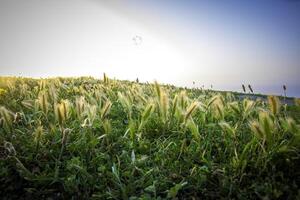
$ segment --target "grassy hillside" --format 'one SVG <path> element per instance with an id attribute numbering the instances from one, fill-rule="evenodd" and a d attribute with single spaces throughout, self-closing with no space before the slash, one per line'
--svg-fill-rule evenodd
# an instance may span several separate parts
<path id="1" fill-rule="evenodd" d="M 300 198 L 299 182 L 300 178 L 300 132 L 299 123 L 300 103 L 298 98 L 294 106 L 282 106 L 277 97 L 268 97 L 268 102 L 245 99 L 240 101 L 231 93 L 219 93 L 212 91 L 177 88 L 173 86 L 154 84 L 142 84 L 124 81 L 112 80 L 105 76 L 102 80 L 85 77 L 79 78 L 32 79 L 10 78 L 0 78 L 0 196 L 4 199 L 125 199 L 219 199 L 223 198 L 240 199 L 295 199 Z"/>

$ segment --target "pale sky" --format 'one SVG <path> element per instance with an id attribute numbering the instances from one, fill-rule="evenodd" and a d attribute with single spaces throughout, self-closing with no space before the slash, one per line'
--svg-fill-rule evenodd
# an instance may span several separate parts
<path id="1" fill-rule="evenodd" d="M 183 1 L 169 0 L 126 0 L 4 0 L 0 0 L 0 75 L 18 75 L 34 77 L 65 76 L 82 76 L 89 75 L 100 78 L 105 71 L 110 77 L 133 80 L 138 77 L 141 81 L 151 81 L 156 80 L 181 86 L 191 86 L 194 80 L 197 87 L 204 85 L 208 87 L 212 84 L 215 89 L 232 90 L 240 91 L 242 83 L 252 85 L 255 91 L 271 94 L 282 94 L 281 85 L 286 84 L 288 88 L 288 96 L 300 96 L 300 83 L 299 79 L 300 65 L 300 1 L 294 0 L 263 0 L 235 1 L 231 0 L 217 1 L 213 0 L 205 1 L 187 0 Z M 136 36 L 143 38 L 137 45 L 132 39 Z"/>

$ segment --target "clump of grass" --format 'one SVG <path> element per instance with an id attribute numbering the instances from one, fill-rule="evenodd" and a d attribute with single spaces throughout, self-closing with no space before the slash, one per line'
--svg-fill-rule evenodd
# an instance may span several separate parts
<path id="1" fill-rule="evenodd" d="M 178 100 L 178 104 L 181 109 L 185 109 L 188 103 L 188 98 L 186 92 L 187 91 L 182 91 L 179 93 Z"/>
<path id="2" fill-rule="evenodd" d="M 128 115 L 128 118 L 131 119 L 132 117 L 132 104 L 130 100 L 128 99 L 130 98 L 128 98 L 120 92 L 118 92 L 118 100 L 126 111 Z"/>
<path id="3" fill-rule="evenodd" d="M 7 92 L 5 89 L 1 88 L 0 89 L 0 96 L 5 95 Z"/>
<path id="4" fill-rule="evenodd" d="M 163 123 L 165 124 L 167 121 L 168 114 L 169 104 L 169 99 L 166 93 L 164 92 L 162 92 L 159 103 L 159 112 Z"/>
<path id="5" fill-rule="evenodd" d="M 129 132 L 130 136 L 131 143 L 132 145 L 136 144 L 134 143 L 136 138 L 137 132 L 137 125 L 136 121 L 131 119 L 132 120 L 129 120 L 128 128 L 127 132 Z"/>
<path id="6" fill-rule="evenodd" d="M 2 123 L 6 129 L 10 129 L 12 127 L 13 121 L 13 116 L 14 116 L 13 112 L 12 112 L 4 107 L 5 106 L 1 106 L 0 109 L 0 118 L 2 119 Z"/>
<path id="7" fill-rule="evenodd" d="M 111 133 L 112 129 L 110 121 L 107 119 L 106 118 L 103 122 L 103 125 L 104 133 L 107 135 Z"/>
<path id="8" fill-rule="evenodd" d="M 242 115 L 240 114 L 242 113 L 239 105 L 238 102 L 232 102 L 228 104 L 232 111 L 238 116 Z"/>
<path id="9" fill-rule="evenodd" d="M 300 131 L 298 130 L 299 128 L 297 124 L 293 118 L 289 117 L 286 118 L 282 119 L 281 118 L 281 122 L 285 131 L 288 132 L 293 133 L 297 133 Z"/>
<path id="10" fill-rule="evenodd" d="M 262 140 L 262 144 L 268 143 L 266 144 L 271 145 L 273 145 L 275 134 L 275 125 L 269 114 L 266 112 L 260 112 L 258 121 L 256 120 L 255 120 L 250 123 L 250 127 L 252 131 L 257 137 L 258 138 Z"/>
<path id="11" fill-rule="evenodd" d="M 235 127 L 233 127 L 228 123 L 224 121 L 223 121 L 219 123 L 219 125 L 225 133 L 226 133 L 232 138 L 236 138 L 236 134 L 237 128 L 239 126 L 235 125 Z"/>
<path id="12" fill-rule="evenodd" d="M 111 108 L 112 104 L 110 100 L 107 100 L 105 104 L 101 110 L 100 114 L 101 112 L 101 120 L 104 120 L 105 118 L 108 114 Z"/>
<path id="13" fill-rule="evenodd" d="M 243 119 L 247 118 L 250 114 L 250 113 L 254 111 L 255 103 L 254 101 L 246 99 L 244 99 L 243 102 Z"/>
<path id="14" fill-rule="evenodd" d="M 200 135 L 198 126 L 194 121 L 193 119 L 190 119 L 186 122 L 186 126 L 190 131 L 195 141 L 200 142 L 201 138 L 200 140 Z"/>
<path id="15" fill-rule="evenodd" d="M 268 99 L 269 107 L 273 115 L 275 116 L 279 113 L 280 109 L 280 99 L 279 101 L 278 97 L 272 96 L 268 96 Z"/>
<path id="16" fill-rule="evenodd" d="M 189 119 L 199 106 L 199 103 L 196 101 L 192 103 L 187 109 L 185 114 L 184 119 L 185 122 Z"/>
<path id="17" fill-rule="evenodd" d="M 81 97 L 77 97 L 75 102 L 76 114 L 79 119 L 81 119 L 84 112 L 85 112 L 86 104 L 85 98 L 82 95 Z"/>
<path id="18" fill-rule="evenodd" d="M 48 102 L 48 96 L 46 92 L 40 92 L 39 96 L 38 97 L 38 103 L 40 108 L 43 112 L 46 116 L 48 112 L 49 103 Z"/>
<path id="19" fill-rule="evenodd" d="M 68 118 L 69 114 L 69 102 L 66 100 L 62 100 L 61 103 L 56 103 L 54 107 L 55 109 L 55 116 L 60 125 L 62 126 Z"/>
<path id="20" fill-rule="evenodd" d="M 157 102 L 159 115 L 163 124 L 166 124 L 168 116 L 169 106 L 169 99 L 167 93 L 161 88 L 159 84 L 155 81 L 155 89 L 157 97 Z"/>
<path id="21" fill-rule="evenodd" d="M 41 91 L 46 89 L 47 84 L 46 80 L 42 80 L 40 81 L 39 82 L 39 90 Z"/>
<path id="22" fill-rule="evenodd" d="M 48 96 L 52 103 L 57 102 L 57 90 L 55 84 L 56 83 L 52 83 L 52 81 L 48 89 Z"/>
<path id="23" fill-rule="evenodd" d="M 223 97 L 219 95 L 215 95 L 217 96 L 212 97 L 209 102 L 208 101 L 207 107 L 211 107 L 212 113 L 213 113 L 213 117 L 216 119 L 223 119 L 224 117 L 224 108 L 225 110 L 224 106 L 225 106 Z"/>
<path id="24" fill-rule="evenodd" d="M 82 126 L 84 127 L 87 126 L 92 126 L 96 118 L 97 114 L 97 107 L 96 105 L 88 104 L 86 108 L 86 113 L 87 117 L 84 122 Z"/>
<path id="25" fill-rule="evenodd" d="M 32 100 L 23 100 L 21 103 L 23 106 L 30 110 L 32 110 L 34 107 L 34 101 Z"/>
<path id="26" fill-rule="evenodd" d="M 141 116 L 141 120 L 138 128 L 138 132 L 139 130 L 140 132 L 145 125 L 147 121 L 153 113 L 155 109 L 155 104 L 151 103 L 149 103 L 146 107 Z"/>
<path id="27" fill-rule="evenodd" d="M 174 118 L 175 113 L 177 109 L 178 104 L 177 106 L 178 102 L 178 95 L 175 95 L 175 96 L 172 102 L 171 119 L 173 116 Z"/>
<path id="28" fill-rule="evenodd" d="M 294 98 L 295 105 L 300 107 L 300 98 Z"/>
<path id="29" fill-rule="evenodd" d="M 36 144 L 36 152 L 40 151 L 39 150 L 40 145 L 44 130 L 43 131 L 43 126 L 41 125 L 37 125 L 39 126 L 35 129 L 34 134 L 34 141 Z M 41 122 L 38 123 L 41 124 Z"/>
<path id="30" fill-rule="evenodd" d="M 255 133 L 258 138 L 264 139 L 264 135 L 265 136 L 263 132 L 263 130 L 258 121 L 256 120 L 250 122 L 250 127 L 253 133 Z"/>

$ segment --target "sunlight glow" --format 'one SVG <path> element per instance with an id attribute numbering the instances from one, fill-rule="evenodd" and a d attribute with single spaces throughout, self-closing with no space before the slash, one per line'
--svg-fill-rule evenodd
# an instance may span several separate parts
<path id="1" fill-rule="evenodd" d="M 133 79 L 138 78 L 143 81 L 152 81 L 155 79 L 161 82 L 173 82 L 179 79 L 181 73 L 183 72 L 185 63 L 185 58 L 173 47 L 165 42 L 153 37 L 147 35 L 143 38 L 143 42 L 139 45 L 131 45 L 115 48 L 114 52 L 112 57 L 107 58 L 105 62 L 109 66 L 106 70 L 109 75 L 118 77 L 122 79 Z"/>

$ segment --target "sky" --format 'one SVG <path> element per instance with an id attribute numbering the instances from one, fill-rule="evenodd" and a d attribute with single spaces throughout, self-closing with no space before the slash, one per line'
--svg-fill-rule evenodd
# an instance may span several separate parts
<path id="1" fill-rule="evenodd" d="M 104 72 L 110 77 L 120 79 L 148 81 L 156 80 L 162 83 L 170 83 L 178 86 L 201 87 L 209 88 L 212 84 L 213 89 L 241 91 L 241 84 L 251 84 L 255 92 L 269 94 L 283 94 L 282 85 L 287 85 L 287 95 L 300 97 L 300 0 L 256 0 L 242 1 L 224 0 L 220 1 L 214 0 L 205 1 L 187 0 L 182 1 L 176 0 L 65 0 L 0 0 L 0 75 L 26 76 L 34 77 L 73 76 L 92 76 L 100 78 Z"/>

